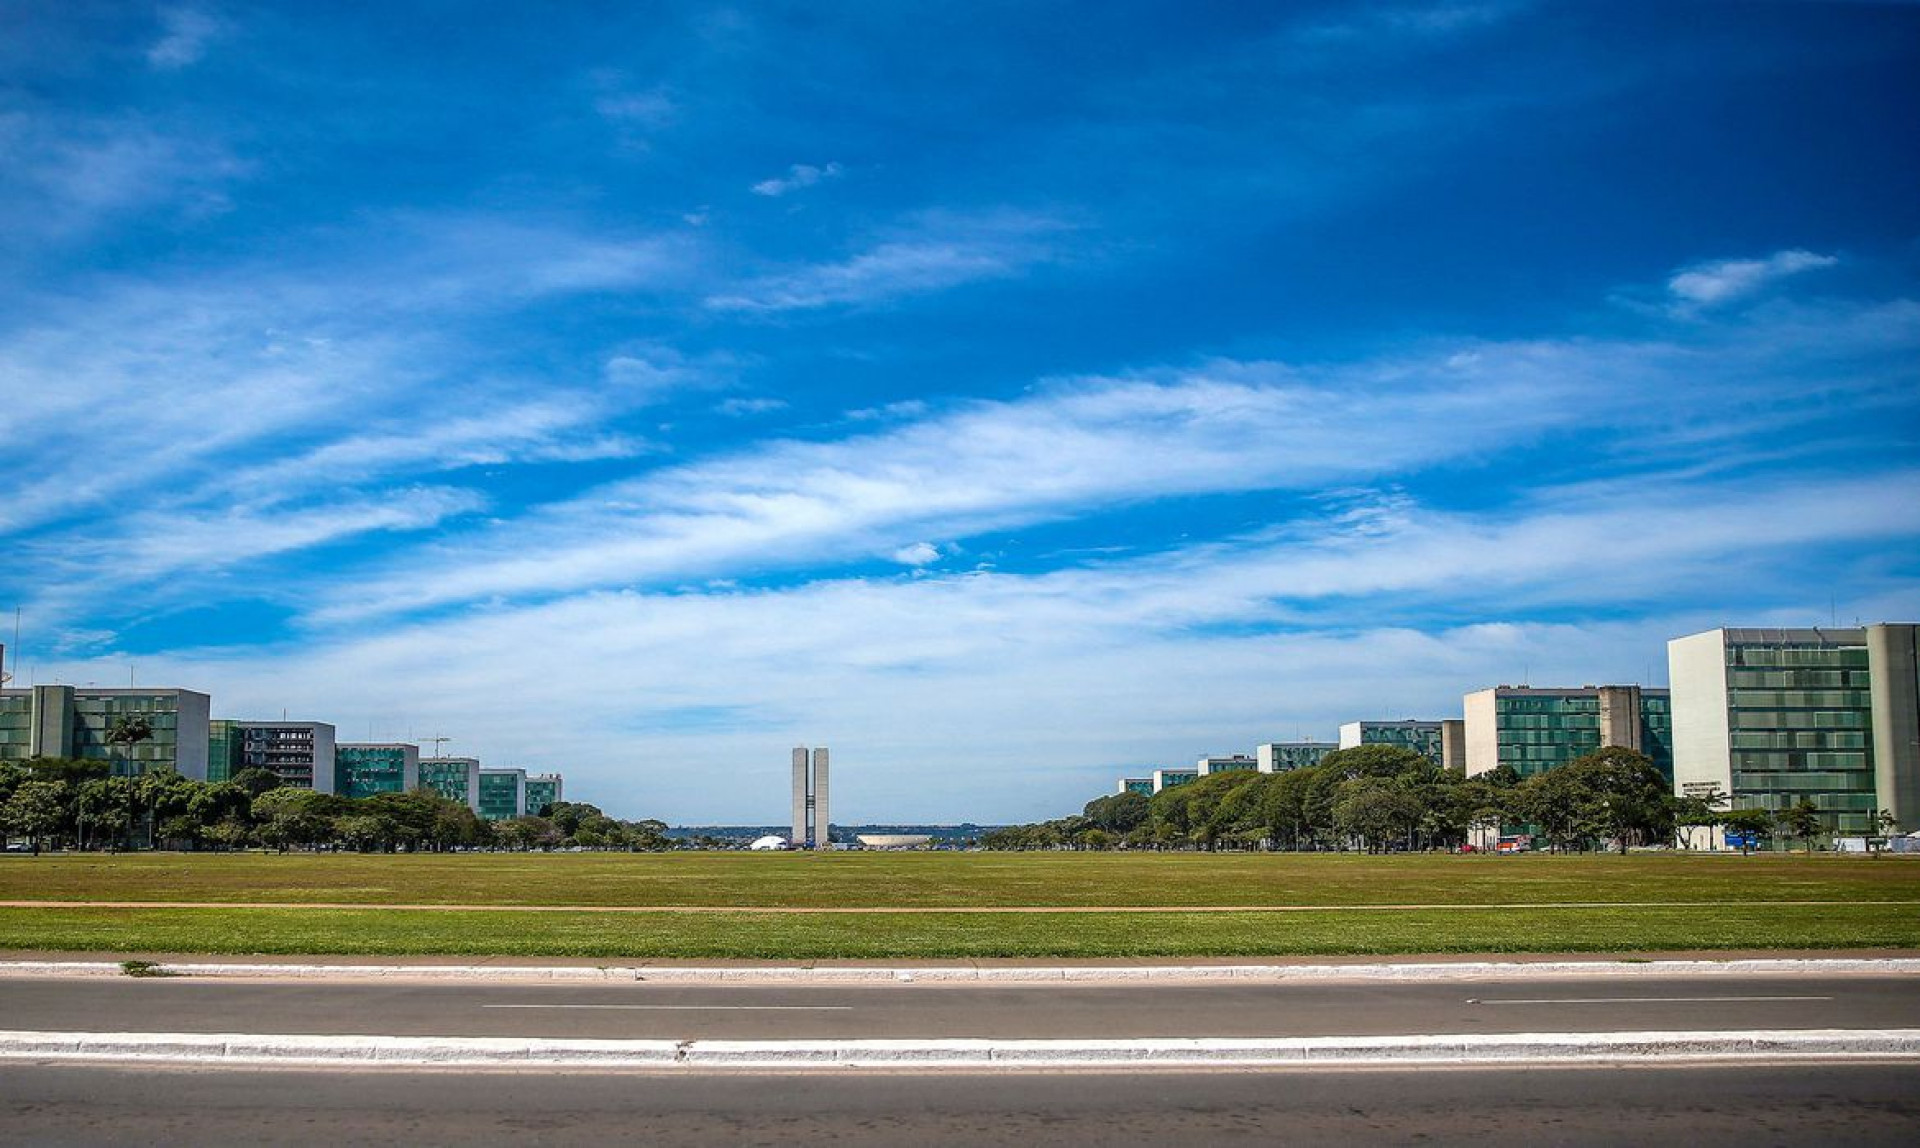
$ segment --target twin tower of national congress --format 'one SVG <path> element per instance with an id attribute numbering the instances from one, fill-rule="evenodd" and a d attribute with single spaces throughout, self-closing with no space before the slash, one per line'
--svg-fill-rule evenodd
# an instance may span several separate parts
<path id="1" fill-rule="evenodd" d="M 829 750 L 823 746 L 810 751 L 804 747 L 795 747 L 792 752 L 792 836 L 789 841 L 792 848 L 810 848 L 823 850 L 830 847 L 829 780 Z"/>

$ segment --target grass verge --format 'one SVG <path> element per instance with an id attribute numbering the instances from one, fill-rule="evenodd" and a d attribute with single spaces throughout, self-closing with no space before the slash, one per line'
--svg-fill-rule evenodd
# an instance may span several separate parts
<path id="1" fill-rule="evenodd" d="M 889 914 L 861 915 L 512 913 L 413 912 L 397 910 L 145 909 L 0 909 L 0 949 L 249 954 L 488 955 L 671 959 L 813 960 L 839 958 L 1151 957 L 1254 956 L 1471 952 L 1504 953 L 1753 948 L 1920 947 L 1920 916 L 1907 907 L 1734 905 L 1719 907 L 1419 910 L 1393 913 L 1340 911 L 1203 914 Z"/>
<path id="2" fill-rule="evenodd" d="M 890 907 L 1475 904 L 1605 901 L 1920 900 L 1920 859 L 1765 855 L 1518 856 L 1214 854 L 691 854 L 230 855 L 163 854 L 0 857 L 0 900 L 505 905 L 792 907 L 886 906 Z"/>

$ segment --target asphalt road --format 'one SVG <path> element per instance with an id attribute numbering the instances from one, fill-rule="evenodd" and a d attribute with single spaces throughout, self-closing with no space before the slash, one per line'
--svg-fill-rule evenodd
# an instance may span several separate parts
<path id="1" fill-rule="evenodd" d="M 1920 1141 L 1920 1067 L 1887 1065 L 1327 1072 L 937 1074 L 825 1073 L 693 1075 L 418 1071 L 339 1072 L 100 1068 L 17 1064 L 0 1073 L 0 1135 L 12 1143 L 43 1145 L 591 1144 L 868 1145 L 1194 1145 L 1255 1143 L 1545 1145 L 1685 1144 L 1690 1148 L 1787 1144 L 1910 1145 Z"/>
<path id="2" fill-rule="evenodd" d="M 736 986 L 402 982 L 269 982 L 204 978 L 0 978 L 0 1029 L 50 1031 L 694 1039 L 914 1038 L 1263 1037 L 1459 1033 L 1848 1028 L 1920 1028 L 1920 978 L 1856 976 L 1742 977 L 1544 979 L 1424 983 L 1187 984 Z"/>

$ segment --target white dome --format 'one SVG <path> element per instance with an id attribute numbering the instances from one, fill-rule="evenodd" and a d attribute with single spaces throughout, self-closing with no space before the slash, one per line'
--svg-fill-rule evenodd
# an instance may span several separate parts
<path id="1" fill-rule="evenodd" d="M 753 850 L 784 850 L 789 846 L 786 839 L 777 835 L 767 835 L 752 842 L 749 848 Z"/>

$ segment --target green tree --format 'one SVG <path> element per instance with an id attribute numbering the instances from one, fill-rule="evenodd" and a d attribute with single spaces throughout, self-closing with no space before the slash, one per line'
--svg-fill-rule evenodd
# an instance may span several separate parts
<path id="1" fill-rule="evenodd" d="M 1775 821 L 1784 836 L 1790 840 L 1800 840 L 1811 853 L 1815 840 L 1824 833 L 1825 825 L 1818 806 L 1809 798 L 1802 798 L 1799 802 L 1776 815 Z"/>
<path id="2" fill-rule="evenodd" d="M 330 838 L 333 831 L 332 817 L 345 801 L 299 787 L 280 787 L 257 795 L 250 801 L 250 820 L 257 824 L 259 838 L 266 844 L 284 852 L 296 845 L 311 845 Z"/>
<path id="3" fill-rule="evenodd" d="M 1419 803 L 1405 791 L 1376 776 L 1359 776 L 1341 783 L 1332 810 L 1335 829 L 1345 836 L 1359 839 L 1368 852 L 1380 852 L 1394 841 L 1403 841 L 1409 836 L 1420 813 Z"/>
<path id="4" fill-rule="evenodd" d="M 119 746 L 123 755 L 124 768 L 121 772 L 128 777 L 139 773 L 132 758 L 133 745 L 153 739 L 154 733 L 150 719 L 143 714 L 121 714 L 112 720 L 103 738 L 110 747 Z"/>
<path id="5" fill-rule="evenodd" d="M 1149 820 L 1151 809 L 1148 797 L 1141 793 L 1128 792 L 1103 796 L 1087 803 L 1082 814 L 1097 827 L 1110 833 L 1125 834 Z"/>
<path id="6" fill-rule="evenodd" d="M 1367 744 L 1331 752 L 1323 757 L 1316 768 L 1336 773 L 1344 780 L 1365 777 L 1388 779 L 1411 773 L 1425 777 L 1438 769 L 1427 757 L 1406 747 L 1380 744 Z"/>
<path id="7" fill-rule="evenodd" d="M 100 841 L 110 850 L 130 832 L 136 797 L 133 779 L 109 776 L 85 782 L 76 789 L 75 809 L 80 847 L 85 848 L 90 841 Z"/>
<path id="8" fill-rule="evenodd" d="M 368 852 L 392 839 L 395 828 L 390 818 L 378 813 L 354 811 L 333 818 L 332 830 L 338 839 L 360 852 Z"/>
<path id="9" fill-rule="evenodd" d="M 271 770 L 259 767 L 250 767 L 233 774 L 229 781 L 243 789 L 252 797 L 257 797 L 284 786 L 284 781 L 278 774 Z"/>
<path id="10" fill-rule="evenodd" d="M 1754 839 L 1772 836 L 1773 816 L 1765 809 L 1735 809 L 1721 815 L 1720 821 L 1725 832 L 1741 834 L 1746 840 L 1742 847 L 1743 852 L 1752 853 Z"/>
<path id="11" fill-rule="evenodd" d="M 59 831 L 66 817 L 66 794 L 63 786 L 56 782 L 29 780 L 18 784 L 0 809 L 0 819 L 7 831 L 28 836 L 37 855 L 44 841 Z"/>

